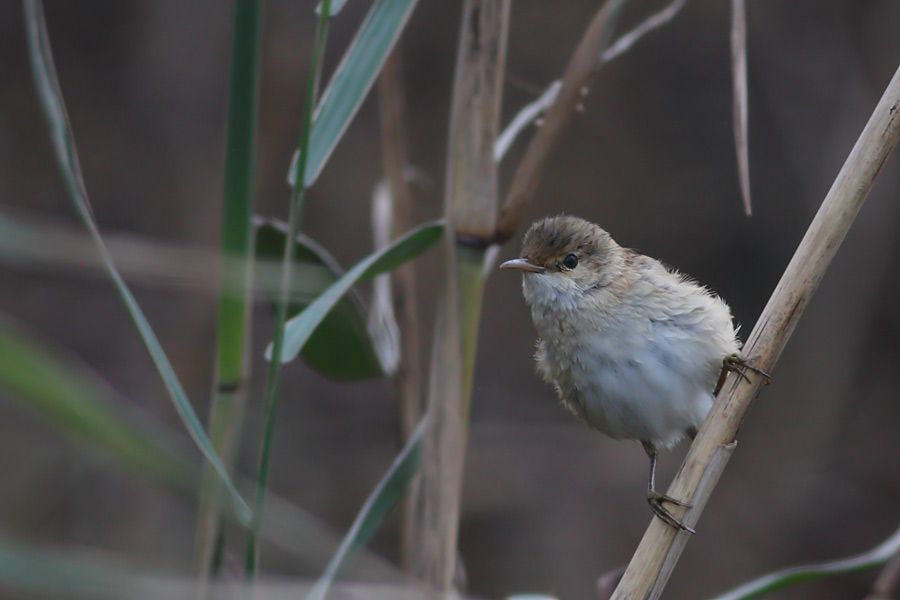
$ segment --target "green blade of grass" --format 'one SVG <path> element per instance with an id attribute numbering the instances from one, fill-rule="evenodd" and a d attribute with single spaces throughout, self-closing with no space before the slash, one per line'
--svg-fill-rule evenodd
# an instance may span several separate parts
<path id="1" fill-rule="evenodd" d="M 254 504 L 254 522 L 247 540 L 244 562 L 245 574 L 250 581 L 255 578 L 259 561 L 258 531 L 262 521 L 267 491 L 272 447 L 280 387 L 280 362 L 271 361 L 266 371 L 265 388 L 265 414 Z M 313 43 L 313 50 L 307 82 L 307 90 L 299 140 L 301 154 L 294 167 L 299 174 L 305 172 L 314 111 L 321 73 L 330 17 L 331 0 L 323 0 L 323 5 L 318 18 Z M 279 294 L 276 305 L 275 330 L 273 341 L 276 353 L 280 354 L 289 300 L 288 294 L 293 272 L 293 244 L 284 244 Z M 292 186 L 288 212 L 288 240 L 294 240 L 299 231 L 301 218 L 307 188 L 302 183 L 303 176 L 296 176 L 301 184 Z"/>
<path id="2" fill-rule="evenodd" d="M 223 257 L 239 266 L 239 270 L 232 274 L 222 270 L 218 303 L 215 380 L 208 421 L 211 437 L 216 449 L 228 467 L 232 467 L 236 448 L 240 439 L 250 375 L 247 348 L 250 338 L 249 308 L 251 304 L 253 199 L 256 155 L 256 142 L 262 26 L 262 0 L 236 0 L 234 7 L 228 110 L 226 126 L 225 175 L 222 204 L 221 245 Z M 203 478 L 203 490 L 198 508 L 195 553 L 197 574 L 203 581 L 215 568 L 216 546 L 224 544 L 219 512 L 221 487 L 208 466 Z M 229 286 L 233 280 L 238 286 Z"/>
<path id="3" fill-rule="evenodd" d="M 189 481 L 193 470 L 176 449 L 179 445 L 168 432 L 116 406 L 114 393 L 107 384 L 86 366 L 39 341 L 25 330 L 4 318 L 0 318 L 0 388 L 27 410 L 41 417 L 74 442 L 112 456 L 129 471 L 149 476 L 155 480 L 184 485 Z"/>
<path id="4" fill-rule="evenodd" d="M 317 328 L 302 351 L 302 357 L 307 364 L 320 373 L 330 378 L 340 380 L 358 380 L 385 376 L 387 359 L 381 356 L 382 351 L 373 338 L 366 321 L 366 309 L 360 296 L 352 289 L 347 296 L 338 302 Z M 343 269 L 325 248 L 307 236 L 299 233 L 295 239 L 294 260 L 307 267 L 311 265 L 326 268 L 330 278 L 320 291 L 324 291 L 344 274 Z M 287 225 L 274 219 L 256 219 L 256 254 L 261 259 L 283 255 L 287 231 Z M 306 301 L 299 299 L 289 305 L 287 312 L 288 319 L 299 313 L 315 299 L 313 295 Z"/>
<path id="5" fill-rule="evenodd" d="M 421 226 L 411 231 L 394 242 L 389 246 L 370 255 L 358 263 L 298 315 L 284 325 L 284 338 L 280 354 L 282 364 L 295 359 L 320 323 L 344 295 L 355 285 L 360 282 L 389 271 L 421 254 L 439 240 L 444 230 L 444 222 L 436 221 Z M 266 358 L 271 360 L 275 353 L 275 346 L 273 341 L 266 350 Z"/>
<path id="6" fill-rule="evenodd" d="M 365 19 L 331 79 L 316 110 L 304 173 L 304 184 L 307 188 L 313 184 L 371 88 L 387 57 L 394 46 L 418 0 L 376 0 Z M 298 169 L 292 167 L 289 173 L 289 182 L 294 185 Z M 332 15 L 338 2 L 331 2 Z"/>
<path id="7" fill-rule="evenodd" d="M 712 600 L 749 600 L 761 597 L 771 592 L 792 586 L 800 583 L 814 581 L 843 574 L 866 570 L 886 563 L 900 551 L 900 528 L 887 539 L 874 548 L 859 555 L 837 560 L 782 569 L 755 579 L 716 597 Z"/>
<path id="8" fill-rule="evenodd" d="M 354 553 L 369 541 L 388 513 L 400 500 L 421 466 L 421 449 L 422 439 L 426 426 L 424 418 L 416 428 L 385 474 L 367 498 L 352 525 L 344 537 L 338 549 L 321 576 L 307 597 L 307 600 L 323 600 L 335 580 L 353 557 Z"/>
<path id="9" fill-rule="evenodd" d="M 41 0 L 23 0 L 25 23 L 32 70 L 38 95 L 50 129 L 52 143 L 65 187 L 72 200 L 81 219 L 94 240 L 99 254 L 114 285 L 141 337 L 189 434 L 225 485 L 238 520 L 246 525 L 251 523 L 253 513 L 236 488 L 224 464 L 215 450 L 179 381 L 172 366 L 139 305 L 117 270 L 102 238 L 93 216 L 84 184 L 73 138 L 52 57 Z"/>

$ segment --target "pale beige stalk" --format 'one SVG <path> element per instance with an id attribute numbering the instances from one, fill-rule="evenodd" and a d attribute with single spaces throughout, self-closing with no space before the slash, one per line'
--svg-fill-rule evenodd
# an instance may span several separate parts
<path id="1" fill-rule="evenodd" d="M 452 590 L 457 569 L 457 546 L 463 469 L 468 432 L 468 409 L 482 299 L 484 254 L 492 239 L 496 223 L 497 168 L 493 150 L 498 132 L 509 20 L 510 0 L 468 0 L 464 3 L 451 108 L 445 200 L 445 211 L 450 227 L 445 246 L 447 271 L 442 307 L 439 311 L 434 353 L 430 374 L 428 405 L 429 428 L 423 443 L 422 524 L 417 570 L 427 587 L 439 595 L 446 595 Z"/>

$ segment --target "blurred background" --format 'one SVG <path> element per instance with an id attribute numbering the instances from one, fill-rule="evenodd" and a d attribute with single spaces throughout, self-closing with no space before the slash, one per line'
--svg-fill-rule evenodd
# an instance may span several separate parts
<path id="1" fill-rule="evenodd" d="M 742 215 L 732 136 L 728 2 L 691 0 L 676 19 L 604 69 L 548 168 L 530 216 L 567 212 L 598 222 L 620 242 L 666 262 L 706 283 L 730 303 L 746 337 L 817 208 L 899 62 L 900 3 L 893 0 L 758 0 L 748 3 L 750 154 L 754 216 Z M 740 444 L 671 581 L 667 598 L 704 597 L 780 566 L 853 554 L 874 545 L 895 530 L 900 512 L 900 310 L 900 157 L 891 158 L 778 365 L 740 432 Z M 650 518 L 644 495 L 646 457 L 638 444 L 608 440 L 572 419 L 533 371 L 534 334 L 516 276 L 497 272 L 486 287 L 459 545 L 471 594 L 489 597 L 524 591 L 553 593 L 567 599 L 596 598 L 595 578 L 627 563 Z M 45 1 L 50 35 L 94 210 L 103 231 L 216 249 L 219 229 L 231 3 L 207 0 Z M 0 391 L 0 528 L 5 536 L 35 544 L 85 546 L 113 553 L 133 565 L 184 570 L 192 558 L 194 504 L 164 492 L 67 439 Z M 391 382 L 340 383 L 327 380 L 298 362 L 286 369 L 270 487 L 342 532 L 398 450 L 397 404 Z M 124 397 L 178 430 L 182 428 L 138 336 L 108 281 L 95 271 L 0 263 L 0 312 L 86 362 Z M 0 208 L 57 224 L 79 226 L 55 166 L 30 76 L 19 3 L 2 2 L 0 14 Z M 411 155 L 428 180 L 416 189 L 416 221 L 441 215 L 448 107 L 459 18 L 459 3 L 422 0 L 401 40 Z M 285 219 L 289 191 L 284 178 L 298 134 L 314 16 L 311 2 L 269 1 L 266 6 L 257 193 L 258 212 Z M 382 178 L 377 103 L 371 95 L 309 196 L 302 227 L 347 265 L 371 251 L 370 204 L 373 187 Z M 513 1 L 504 122 L 559 75 L 598 1 Z M 201 415 L 205 415 L 211 379 L 215 297 L 212 293 L 138 284 L 135 291 Z M 853 598 L 864 596 L 875 574 L 871 572 L 793 588 L 780 598 Z M 352 1 L 332 24 L 325 71 L 332 70 L 370 4 Z M 417 262 L 426 330 L 430 330 L 440 264 L 434 252 Z M 240 459 L 240 471 L 253 474 L 261 427 L 259 394 L 254 394 Z M 262 570 L 286 576 L 315 576 L 316 570 L 267 547 Z M 255 381 L 262 382 L 261 352 L 271 333 L 270 313 L 260 308 L 255 323 Z M 396 561 L 399 519 L 396 514 L 374 541 L 374 551 Z M 632 1 L 623 18 L 623 30 L 664 3 Z M 686 448 L 662 456 L 660 480 L 673 476 Z M 502 182 L 507 182 L 524 145 L 520 141 L 502 164 Z M 516 256 L 518 238 L 501 249 L 501 257 Z"/>

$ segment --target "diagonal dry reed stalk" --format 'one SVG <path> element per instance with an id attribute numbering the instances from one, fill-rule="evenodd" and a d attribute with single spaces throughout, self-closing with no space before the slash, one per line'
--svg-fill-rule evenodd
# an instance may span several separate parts
<path id="1" fill-rule="evenodd" d="M 601 59 L 602 53 L 610 44 L 617 17 L 627 0 L 608 0 L 598 11 L 586 29 L 563 74 L 560 89 L 555 101 L 545 113 L 542 125 L 531 140 L 515 172 L 498 219 L 495 237 L 496 243 L 503 243 L 512 237 L 525 219 L 527 209 L 537 189 L 547 158 L 577 111 L 577 107 L 582 100 L 584 92 L 591 83 L 604 63 Z"/>
<path id="2" fill-rule="evenodd" d="M 900 138 L 900 69 L 898 69 L 849 155 L 743 348 L 745 357 L 762 371 L 771 372 L 798 321 L 866 198 L 878 173 Z M 735 437 L 739 426 L 750 404 L 757 394 L 763 378 L 751 373 L 747 380 L 731 375 L 722 390 L 713 409 L 700 431 L 667 493 L 675 498 L 688 498 L 693 506 L 682 517 L 686 525 L 695 526 L 736 444 Z M 616 599 L 659 598 L 689 538 L 689 534 L 677 531 L 655 518 L 649 526 L 612 598 Z"/>
<path id="3" fill-rule="evenodd" d="M 500 213 L 494 239 L 494 243 L 501 244 L 509 240 L 523 223 L 529 206 L 540 182 L 547 159 L 576 113 L 590 87 L 604 65 L 627 52 L 647 34 L 671 21 L 685 5 L 686 0 L 674 0 L 660 10 L 650 15 L 637 26 L 613 42 L 612 37 L 620 14 L 628 0 L 608 0 L 597 12 L 587 27 L 566 67 L 561 82 L 554 82 L 545 94 L 549 94 L 554 85 L 560 87 L 545 112 L 542 125 L 530 142 L 515 172 Z"/>

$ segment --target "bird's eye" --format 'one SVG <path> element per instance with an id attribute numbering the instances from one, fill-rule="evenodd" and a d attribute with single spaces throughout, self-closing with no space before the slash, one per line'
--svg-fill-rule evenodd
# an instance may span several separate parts
<path id="1" fill-rule="evenodd" d="M 574 254 L 568 254 L 563 261 L 563 265 L 568 269 L 574 269 L 578 264 L 578 257 Z"/>

